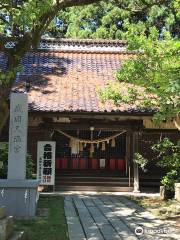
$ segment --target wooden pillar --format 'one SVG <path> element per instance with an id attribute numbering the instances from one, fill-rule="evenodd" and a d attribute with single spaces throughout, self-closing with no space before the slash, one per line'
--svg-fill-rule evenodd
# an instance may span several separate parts
<path id="1" fill-rule="evenodd" d="M 127 131 L 126 136 L 126 176 L 128 176 L 129 180 L 129 188 L 131 184 L 131 132 L 129 131 Z"/>
<path id="2" fill-rule="evenodd" d="M 136 193 L 140 192 L 139 189 L 139 169 L 137 164 L 133 161 L 134 178 L 134 191 L 132 192 Z M 133 158 L 134 160 L 134 155 L 137 151 L 138 153 L 138 132 L 133 132 L 133 141 L 132 139 L 133 145 Z"/>

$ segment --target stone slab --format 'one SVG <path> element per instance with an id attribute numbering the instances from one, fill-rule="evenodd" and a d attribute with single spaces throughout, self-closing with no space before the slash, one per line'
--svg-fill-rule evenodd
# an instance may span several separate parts
<path id="1" fill-rule="evenodd" d="M 169 235 L 161 234 L 145 234 L 141 236 L 137 236 L 135 233 L 135 228 L 141 225 L 144 228 L 154 228 L 158 229 L 167 226 L 164 222 L 160 220 L 155 218 L 152 214 L 140 207 L 135 203 L 131 201 L 127 198 L 122 197 L 119 198 L 115 196 L 87 196 L 79 195 L 75 196 L 77 197 L 69 198 L 68 202 L 71 202 L 71 206 L 76 214 L 76 217 L 70 216 L 71 212 L 70 211 L 66 211 L 67 222 L 69 222 L 76 227 L 71 227 L 70 231 L 71 236 L 70 240 L 82 239 L 91 240 L 149 240 L 174 239 L 179 240 L 179 236 L 173 232 Z M 79 235 L 76 234 L 79 232 Z"/>
<path id="2" fill-rule="evenodd" d="M 39 183 L 39 181 L 37 180 L 16 180 L 4 179 L 0 179 L 0 188 L 4 187 L 7 188 L 34 188 L 38 187 Z"/>
<path id="3" fill-rule="evenodd" d="M 24 218 L 34 217 L 36 213 L 36 207 L 38 198 L 38 194 L 37 190 L 38 186 L 38 181 L 36 180 L 23 180 L 25 181 L 19 180 L 6 180 L 2 181 L 1 179 L 0 184 L 0 205 L 2 205 L 6 207 L 7 216 L 8 215 L 12 215 L 16 217 L 26 217 Z"/>

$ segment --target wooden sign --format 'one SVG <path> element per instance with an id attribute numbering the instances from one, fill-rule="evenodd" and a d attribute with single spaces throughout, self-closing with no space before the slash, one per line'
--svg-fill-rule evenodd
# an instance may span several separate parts
<path id="1" fill-rule="evenodd" d="M 55 144 L 57 143 L 50 141 L 40 141 L 38 142 L 37 155 L 37 179 L 38 179 L 40 183 L 38 184 L 43 185 L 54 185 L 55 175 Z"/>

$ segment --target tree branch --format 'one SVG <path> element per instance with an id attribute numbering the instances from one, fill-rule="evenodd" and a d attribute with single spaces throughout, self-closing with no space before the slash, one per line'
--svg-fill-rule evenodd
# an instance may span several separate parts
<path id="1" fill-rule="evenodd" d="M 43 14 L 38 21 L 39 23 L 35 25 L 31 32 L 32 34 L 32 43 L 33 47 L 36 47 L 40 40 L 42 34 L 49 24 L 54 18 L 58 12 L 59 11 L 62 9 L 69 7 L 76 6 L 86 5 L 94 3 L 100 2 L 100 0 L 61 0 L 57 0 L 55 5 L 52 7 L 50 11 Z"/>
<path id="2" fill-rule="evenodd" d="M 14 48 L 10 49 L 7 49 L 6 51 L 8 55 L 8 71 L 13 72 L 13 75 L 9 80 L 8 84 L 5 89 L 1 88 L 0 91 L 0 109 L 2 114 L 0 114 L 0 122 L 3 124 L 0 124 L 0 133 L 7 118 L 8 114 L 6 102 L 7 96 L 8 96 L 12 86 L 15 76 L 16 67 L 17 67 L 25 53 L 33 46 L 35 46 L 38 44 L 43 33 L 49 24 L 54 18 L 58 12 L 59 11 L 67 7 L 86 5 L 88 4 L 95 3 L 99 2 L 101 0 L 57 0 L 55 5 L 51 7 L 51 9 L 47 12 L 43 13 L 37 20 L 35 25 L 31 31 L 24 34 L 23 38 L 16 39 L 16 43 Z M 4 46 L 4 44 L 12 39 L 5 36 L 1 34 L 0 37 L 0 44 Z"/>
<path id="3" fill-rule="evenodd" d="M 75 6 L 89 5 L 90 4 L 99 2 L 102 0 L 63 0 L 59 1 L 56 2 L 58 2 L 57 6 L 59 10 L 62 8 L 70 7 Z"/>

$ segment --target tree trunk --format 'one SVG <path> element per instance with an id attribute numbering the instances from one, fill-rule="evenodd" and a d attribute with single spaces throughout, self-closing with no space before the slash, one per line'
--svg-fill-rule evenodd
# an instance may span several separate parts
<path id="1" fill-rule="evenodd" d="M 43 13 L 37 20 L 37 22 L 31 30 L 30 32 L 26 32 L 23 37 L 18 40 L 16 46 L 12 49 L 5 49 L 3 42 L 4 43 L 2 36 L 0 36 L 0 44 L 3 50 L 7 55 L 9 59 L 8 64 L 9 62 L 8 67 L 7 73 L 9 72 L 8 71 L 12 71 L 14 75 L 9 81 L 8 85 L 1 85 L 0 88 L 0 134 L 3 128 L 3 127 L 6 122 L 9 115 L 8 105 L 7 100 L 10 93 L 13 82 L 15 78 L 16 73 L 16 69 L 21 60 L 25 53 L 30 50 L 32 46 L 37 46 L 37 45 L 40 40 L 42 34 L 59 11 L 67 7 L 78 6 L 86 5 L 99 2 L 100 0 L 64 0 L 60 1 L 56 1 L 56 4 L 49 10 L 48 11 Z"/>

